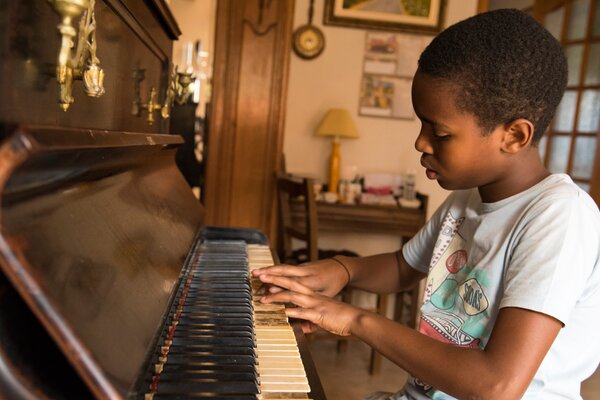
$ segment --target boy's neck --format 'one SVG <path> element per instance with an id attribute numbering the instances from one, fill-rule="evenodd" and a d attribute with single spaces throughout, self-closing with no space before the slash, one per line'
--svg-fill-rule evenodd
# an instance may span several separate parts
<path id="1" fill-rule="evenodd" d="M 522 192 L 532 187 L 540 182 L 550 175 L 538 154 L 534 157 L 527 157 L 521 158 L 520 162 L 516 161 L 508 171 L 499 180 L 488 185 L 478 187 L 479 194 L 484 203 L 491 203 L 499 201 Z"/>

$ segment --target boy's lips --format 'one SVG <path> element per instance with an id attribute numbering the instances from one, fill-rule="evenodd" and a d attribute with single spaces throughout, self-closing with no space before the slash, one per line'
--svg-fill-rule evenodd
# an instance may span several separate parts
<path id="1" fill-rule="evenodd" d="M 420 161 L 421 165 L 425 168 L 426 175 L 430 180 L 434 180 L 438 178 L 439 174 L 429 166 L 427 162 L 426 163 L 422 157 Z"/>
<path id="2" fill-rule="evenodd" d="M 436 180 L 438 176 L 438 173 L 432 169 L 426 168 L 426 176 L 431 180 Z"/>

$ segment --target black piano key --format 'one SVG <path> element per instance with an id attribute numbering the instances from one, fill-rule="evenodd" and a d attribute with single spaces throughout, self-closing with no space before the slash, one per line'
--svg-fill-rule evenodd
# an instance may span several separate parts
<path id="1" fill-rule="evenodd" d="M 250 291 L 250 286 L 245 282 L 239 282 L 233 283 L 229 282 L 221 283 L 191 282 L 186 292 L 187 293 L 210 291 L 216 295 L 220 292 L 234 293 L 245 292 Z"/>
<path id="2" fill-rule="evenodd" d="M 179 364 L 183 365 L 193 363 L 197 365 L 203 364 L 208 365 L 216 364 L 221 365 L 246 365 L 251 366 L 256 364 L 256 357 L 253 355 L 219 355 L 221 354 L 214 355 L 198 353 L 190 353 L 182 354 L 178 353 L 172 354 L 170 353 L 166 355 L 166 364 Z M 159 357 L 164 357 L 162 356 L 155 356 L 152 361 L 153 365 L 160 363 Z"/>
<path id="3" fill-rule="evenodd" d="M 200 303 L 225 305 L 229 305 L 236 302 L 240 304 L 248 304 L 252 302 L 252 298 L 246 294 L 242 296 L 232 296 L 227 293 L 227 295 L 222 297 L 214 296 L 208 293 L 200 294 L 202 293 L 193 293 L 184 299 L 184 304 L 189 303 Z M 178 307 L 181 296 L 177 296 L 174 305 Z"/>
<path id="4" fill-rule="evenodd" d="M 174 343 L 174 344 L 168 347 L 170 355 L 171 352 L 180 354 L 191 353 L 200 353 L 205 352 L 206 354 L 223 355 L 239 354 L 240 355 L 248 355 L 256 357 L 256 353 L 254 347 L 240 346 L 235 347 L 231 346 L 223 347 L 204 345 Z"/>
<path id="5" fill-rule="evenodd" d="M 247 268 L 248 262 L 246 259 L 235 259 L 223 260 L 221 255 L 218 259 L 200 259 L 196 270 L 202 270 L 206 268 L 216 267 L 224 269 L 232 269 L 241 270 Z"/>
<path id="6" fill-rule="evenodd" d="M 202 317 L 181 317 L 179 321 L 186 323 L 207 323 L 219 325 L 219 324 L 226 325 L 243 325 L 252 327 L 253 325 L 251 318 L 228 318 L 206 317 Z"/>
<path id="7" fill-rule="evenodd" d="M 198 370 L 194 371 L 184 371 L 177 372 L 163 372 L 160 376 L 160 381 L 185 381 L 189 380 L 206 381 L 210 380 L 223 382 L 228 381 L 240 381 L 251 382 L 258 384 L 257 376 L 255 373 L 233 372 L 211 372 L 213 371 L 206 372 Z"/>
<path id="8" fill-rule="evenodd" d="M 221 250 L 231 255 L 236 253 L 240 253 L 246 254 L 246 247 L 245 242 L 241 241 L 228 243 L 230 242 L 214 241 L 204 241 L 199 247 L 203 255 L 209 254 L 218 251 L 216 250 Z"/>
<path id="9" fill-rule="evenodd" d="M 232 245 L 227 244 L 222 246 L 216 242 L 204 242 L 198 247 L 202 250 L 205 250 L 201 253 L 204 255 L 209 254 L 219 249 L 226 249 L 228 254 L 232 255 L 236 253 L 241 254 L 246 254 L 246 248 L 245 243 L 242 241 Z"/>
<path id="10" fill-rule="evenodd" d="M 177 330 L 190 331 L 198 330 L 200 331 L 204 330 L 214 332 L 224 332 L 222 333 L 231 332 L 253 332 L 253 327 L 246 325 L 220 325 L 208 323 L 196 323 L 192 322 L 180 321 L 177 325 L 175 329 Z"/>
<path id="11" fill-rule="evenodd" d="M 187 340 L 193 340 L 193 343 L 199 345 L 231 346 L 254 346 L 254 339 L 245 337 L 229 337 L 207 336 L 191 336 L 183 336 Z M 181 338 L 182 336 L 177 336 L 177 332 L 172 338 Z"/>
<path id="12" fill-rule="evenodd" d="M 197 290 L 196 287 L 202 287 L 203 284 L 205 288 L 210 287 L 215 288 L 217 284 L 222 283 L 236 283 L 242 286 L 249 286 L 247 282 L 248 278 L 234 275 L 230 275 L 224 274 L 220 272 L 209 272 L 204 273 L 201 277 L 193 277 L 189 279 L 188 286 L 187 290 Z M 207 282 L 212 280 L 214 282 Z"/>
<path id="13" fill-rule="evenodd" d="M 238 269 L 246 268 L 248 264 L 248 259 L 239 257 L 233 258 L 223 259 L 223 255 L 215 254 L 214 256 L 208 257 L 202 257 L 195 261 L 195 269 L 200 270 L 206 266 L 213 267 L 213 266 L 220 267 L 228 267 Z"/>
<path id="14" fill-rule="evenodd" d="M 156 394 L 174 394 L 197 395 L 204 393 L 233 394 L 259 394 L 259 387 L 253 382 L 236 381 L 228 382 L 195 382 L 191 381 L 181 382 L 165 382 L 159 381 L 158 384 Z"/>
<path id="15" fill-rule="evenodd" d="M 255 400 L 257 399 L 256 395 L 252 394 L 244 395 L 223 395 L 216 393 L 206 393 L 202 394 L 186 394 L 182 395 L 176 394 L 158 394 L 154 395 L 153 400 L 185 400 L 197 398 L 200 399 L 223 400 Z"/>
<path id="16" fill-rule="evenodd" d="M 198 293 L 198 296 L 205 297 L 209 299 L 218 299 L 219 297 L 224 298 L 247 298 L 249 297 L 247 292 L 240 292 L 234 291 L 236 292 L 223 291 L 225 292 L 220 293 L 220 295 L 216 293 L 204 293 L 204 296 L 202 296 L 202 293 Z"/>
<path id="17" fill-rule="evenodd" d="M 240 312 L 230 312 L 224 311 L 218 312 L 214 312 L 211 310 L 209 310 L 198 308 L 197 309 L 185 310 L 180 313 L 180 318 L 219 318 L 223 317 L 228 318 L 252 318 L 252 311 Z"/>
<path id="18" fill-rule="evenodd" d="M 238 261 L 234 260 L 229 262 L 215 261 L 201 261 L 191 269 L 191 272 L 195 274 L 197 273 L 201 273 L 206 270 L 211 269 L 216 269 L 236 271 L 237 272 L 242 273 L 248 270 L 248 261 Z"/>
<path id="19" fill-rule="evenodd" d="M 209 262 L 236 262 L 238 263 L 247 262 L 248 258 L 247 254 L 245 252 L 238 254 L 233 253 L 223 252 L 208 251 L 198 255 L 195 260 L 202 263 Z"/>
<path id="20" fill-rule="evenodd" d="M 252 296 L 250 292 L 236 291 L 223 291 L 220 299 L 210 291 L 192 291 L 179 303 L 172 305 L 176 308 L 191 304 L 199 304 L 203 303 L 207 305 L 211 304 L 219 303 L 218 305 L 229 305 L 236 301 L 242 304 L 247 304 L 252 302 Z"/>
<path id="21" fill-rule="evenodd" d="M 238 373 L 251 373 L 257 375 L 256 365 L 245 365 L 241 364 L 235 365 L 215 365 L 217 364 L 208 365 L 201 363 L 189 362 L 191 363 L 179 364 L 164 364 L 162 373 L 169 372 L 175 373 L 178 372 L 194 372 L 217 373 L 221 372 Z"/>
<path id="22" fill-rule="evenodd" d="M 226 291 L 222 292 L 222 297 L 214 296 L 209 290 L 204 292 L 192 292 L 188 294 L 181 303 L 173 306 L 177 307 L 184 306 L 188 304 L 201 303 L 210 304 L 210 303 L 214 304 L 217 302 L 221 305 L 230 305 L 236 301 L 242 304 L 252 304 L 252 296 L 250 292 L 243 292 L 239 291 L 231 292 Z"/>
<path id="23" fill-rule="evenodd" d="M 226 331 L 218 329 L 207 330 L 188 328 L 190 327 L 183 327 L 180 329 L 176 329 L 172 332 L 167 334 L 173 339 L 177 339 L 187 340 L 193 343 L 194 340 L 198 340 L 202 338 L 225 338 L 233 340 L 251 339 L 255 338 L 251 329 L 241 330 L 230 330 Z"/>
<path id="24" fill-rule="evenodd" d="M 248 299 L 242 299 L 239 301 L 235 301 L 223 302 L 215 300 L 211 300 L 195 298 L 188 298 L 186 302 L 182 306 L 197 307 L 204 307 L 214 309 L 220 307 L 225 307 L 227 308 L 236 307 L 253 308 L 252 303 L 248 303 Z"/>
<path id="25" fill-rule="evenodd" d="M 201 279 L 208 276 L 221 278 L 222 279 L 231 279 L 248 280 L 248 272 L 247 267 L 237 269 L 228 267 L 224 268 L 220 267 L 206 268 L 200 267 L 200 268 L 192 272 L 189 279 Z"/>

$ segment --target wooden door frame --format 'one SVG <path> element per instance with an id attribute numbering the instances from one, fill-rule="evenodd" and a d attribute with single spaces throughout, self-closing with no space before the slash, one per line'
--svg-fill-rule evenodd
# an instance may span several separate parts
<path id="1" fill-rule="evenodd" d="M 286 101 L 294 7 L 294 1 L 266 2 L 259 0 L 219 0 L 217 4 L 216 33 L 212 101 L 207 147 L 207 163 L 205 192 L 206 224 L 259 228 L 271 237 L 276 226 L 275 173 L 279 168 L 283 144 Z"/>

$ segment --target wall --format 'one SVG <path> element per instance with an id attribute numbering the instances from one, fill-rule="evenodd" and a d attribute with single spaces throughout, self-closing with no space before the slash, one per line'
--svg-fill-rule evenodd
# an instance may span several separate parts
<path id="1" fill-rule="evenodd" d="M 311 176 L 325 182 L 327 174 L 327 161 L 331 146 L 329 140 L 313 136 L 316 127 L 325 111 L 333 107 L 347 108 L 352 114 L 361 137 L 355 140 L 343 140 L 341 146 L 342 165 L 357 165 L 359 173 L 382 172 L 400 174 L 411 168 L 417 171 L 417 190 L 429 195 L 429 216 L 446 197 L 447 192 L 439 187 L 436 182 L 427 179 L 419 162 L 420 154 L 413 148 L 420 126 L 419 120 L 403 120 L 358 116 L 359 88 L 362 70 L 366 30 L 353 28 L 337 27 L 322 24 L 324 0 L 315 0 L 313 23 L 323 31 L 326 41 L 325 50 L 318 58 L 306 61 L 292 54 L 291 58 L 284 140 L 284 150 L 288 171 Z M 398 249 L 400 239 L 381 235 L 335 234 L 320 234 L 320 248 L 348 248 L 366 255 Z M 477 0 L 449 0 L 446 8 L 445 27 L 473 15 L 477 8 Z M 296 0 L 294 28 L 307 23 L 309 0 Z"/>

